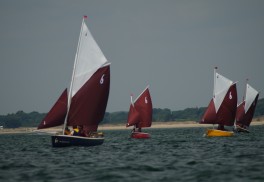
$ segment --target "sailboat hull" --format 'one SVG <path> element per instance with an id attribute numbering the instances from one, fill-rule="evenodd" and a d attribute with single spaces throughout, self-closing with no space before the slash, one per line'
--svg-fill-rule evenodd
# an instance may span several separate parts
<path id="1" fill-rule="evenodd" d="M 230 131 L 226 131 L 213 129 L 207 129 L 205 135 L 209 137 L 229 137 L 234 135 L 234 132 Z"/>
<path id="2" fill-rule="evenodd" d="M 82 137 L 78 136 L 60 135 L 54 135 L 56 136 L 51 136 L 52 144 L 53 147 L 59 147 L 76 146 L 94 146 L 103 144 L 104 140 L 104 138 L 102 137 L 98 138 Z"/>
<path id="3" fill-rule="evenodd" d="M 150 134 L 141 132 L 132 132 L 131 134 L 131 138 L 140 139 L 149 139 L 150 138 Z"/>

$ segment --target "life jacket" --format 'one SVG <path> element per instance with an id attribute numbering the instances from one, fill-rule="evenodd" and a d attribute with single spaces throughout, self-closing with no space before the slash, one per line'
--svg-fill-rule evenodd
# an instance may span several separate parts
<path id="1" fill-rule="evenodd" d="M 74 128 L 73 130 L 73 134 L 71 135 L 75 136 L 79 136 L 79 129 L 78 128 Z"/>

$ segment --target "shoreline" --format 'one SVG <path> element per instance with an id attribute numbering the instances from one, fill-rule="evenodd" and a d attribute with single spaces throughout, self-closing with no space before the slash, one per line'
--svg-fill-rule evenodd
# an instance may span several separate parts
<path id="1" fill-rule="evenodd" d="M 151 128 L 159 129 L 172 128 L 192 128 L 202 127 L 200 128 L 208 127 L 212 127 L 212 125 L 210 124 L 200 124 L 194 121 L 176 122 L 178 121 L 172 121 L 168 122 L 153 122 Z M 36 127 L 25 127 L 17 128 L 13 129 L 13 128 L 4 129 L 0 129 L 0 135 L 3 134 L 14 134 L 33 133 L 43 133 L 54 134 L 58 132 L 61 132 L 62 128 L 60 125 L 59 127 L 49 128 L 47 129 L 37 130 Z M 113 130 L 130 130 L 133 128 L 131 127 L 126 128 L 125 124 L 102 124 L 104 125 L 99 125 L 98 130 L 98 131 Z M 252 121 L 251 126 L 262 125 L 264 125 L 264 120 L 260 121 Z"/>

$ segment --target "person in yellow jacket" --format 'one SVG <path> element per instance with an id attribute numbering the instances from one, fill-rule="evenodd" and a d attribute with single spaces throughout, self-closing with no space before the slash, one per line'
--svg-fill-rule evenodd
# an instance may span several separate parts
<path id="1" fill-rule="evenodd" d="M 82 127 L 80 126 L 72 126 L 73 130 L 72 129 L 71 135 L 76 136 L 81 136 Z"/>

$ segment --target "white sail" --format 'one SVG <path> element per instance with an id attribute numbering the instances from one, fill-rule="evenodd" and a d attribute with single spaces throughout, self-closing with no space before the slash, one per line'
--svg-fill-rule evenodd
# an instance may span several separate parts
<path id="1" fill-rule="evenodd" d="M 216 112 L 217 112 L 221 105 L 223 101 L 225 96 L 226 96 L 227 92 L 232 84 L 234 82 L 221 75 L 217 73 L 215 73 L 215 77 L 214 94 L 214 98 L 213 96 Z M 232 95 L 228 96 L 231 97 L 232 97 Z"/>
<path id="2" fill-rule="evenodd" d="M 93 38 L 87 26 L 83 20 L 79 41 L 79 46 L 76 55 L 76 65 L 73 78 L 73 82 L 71 96 L 72 98 L 78 91 L 95 72 L 106 63 L 107 63 L 107 60 L 103 54 L 101 50 Z"/>
<path id="3" fill-rule="evenodd" d="M 246 89 L 245 104 L 245 112 L 246 114 L 248 110 L 254 101 L 256 97 L 258 94 L 258 92 L 252 87 L 248 84 L 247 83 Z"/>

